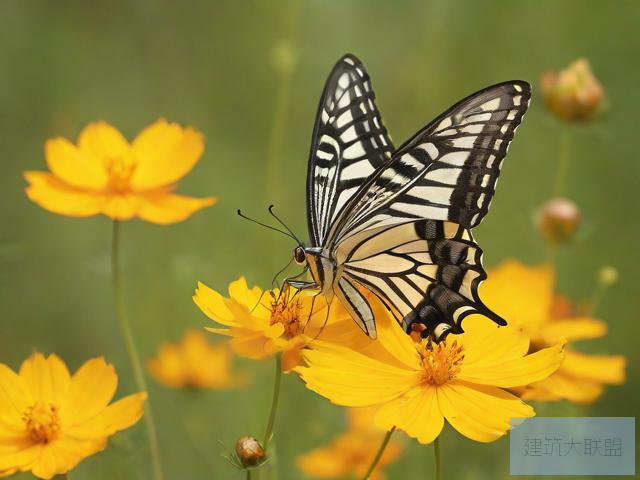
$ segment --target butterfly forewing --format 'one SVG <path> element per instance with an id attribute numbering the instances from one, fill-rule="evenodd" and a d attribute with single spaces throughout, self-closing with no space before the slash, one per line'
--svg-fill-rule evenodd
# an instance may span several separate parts
<path id="1" fill-rule="evenodd" d="M 479 224 L 486 214 L 493 196 L 501 165 L 515 131 L 528 107 L 531 87 L 524 82 L 512 81 L 489 87 L 466 98 L 438 117 L 395 152 L 391 161 L 376 171 L 367 184 L 358 194 L 353 207 L 333 229 L 333 241 L 337 243 L 346 237 L 362 230 L 382 225 L 391 225 L 419 219 L 449 220 L 470 228 Z"/>
<path id="2" fill-rule="evenodd" d="M 308 180 L 307 200 L 310 237 L 314 246 L 323 246 L 330 227 L 365 181 L 390 157 L 394 149 L 375 104 L 375 97 L 368 74 L 359 60 L 351 55 L 345 55 L 335 66 L 328 78 L 319 106 L 312 141 L 308 171 Z"/>

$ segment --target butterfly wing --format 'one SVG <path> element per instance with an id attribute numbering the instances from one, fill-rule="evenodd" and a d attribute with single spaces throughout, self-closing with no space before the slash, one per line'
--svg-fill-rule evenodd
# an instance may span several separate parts
<path id="1" fill-rule="evenodd" d="M 526 82 L 511 81 L 488 87 L 464 99 L 439 116 L 396 151 L 392 159 L 376 171 L 361 190 L 356 193 L 344 215 L 334 225 L 330 235 L 331 242 L 336 245 L 348 237 L 367 229 L 410 222 L 420 219 L 453 221 L 469 229 L 477 226 L 487 213 L 499 175 L 501 164 L 516 130 L 529 106 L 530 87 Z"/>
<path id="2" fill-rule="evenodd" d="M 351 283 L 372 291 L 385 303 L 405 329 L 410 330 L 415 323 L 420 323 L 438 340 L 448 333 L 462 332 L 461 319 L 472 313 L 481 313 L 503 326 L 506 322 L 483 304 L 478 294 L 478 286 L 487 277 L 481 263 L 482 251 L 473 239 L 470 229 L 478 225 L 488 211 L 504 156 L 529 103 L 530 87 L 525 82 L 513 81 L 489 87 L 466 98 L 445 112 L 424 128 L 395 152 L 391 159 L 380 167 L 351 199 L 342 216 L 336 220 L 328 236 L 337 264 Z"/>
<path id="3" fill-rule="evenodd" d="M 463 318 L 472 313 L 481 313 L 501 325 L 507 324 L 503 319 L 489 310 L 478 296 L 479 283 L 487 277 L 481 263 L 482 251 L 475 242 L 469 230 L 457 224 L 432 220 L 420 220 L 413 222 L 367 230 L 345 242 L 337 251 L 340 262 L 343 266 L 343 278 L 372 292 L 386 305 L 406 331 L 410 332 L 414 324 L 423 324 L 425 333 L 432 333 L 437 342 L 448 333 L 462 333 L 461 323 Z M 375 336 L 375 323 L 360 327 L 371 336 Z M 353 303 L 359 300 L 358 295 L 353 295 Z"/>
<path id="4" fill-rule="evenodd" d="M 329 230 L 354 195 L 377 168 L 390 158 L 394 149 L 375 104 L 375 97 L 369 77 L 361 62 L 354 55 L 345 55 L 334 67 L 328 78 L 320 101 L 313 133 L 307 177 L 307 201 L 309 233 L 313 246 L 323 246 Z"/>

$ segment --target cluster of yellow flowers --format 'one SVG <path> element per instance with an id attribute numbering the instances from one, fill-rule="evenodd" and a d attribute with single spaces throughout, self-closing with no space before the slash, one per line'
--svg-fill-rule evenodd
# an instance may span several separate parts
<path id="1" fill-rule="evenodd" d="M 210 344 L 203 331 L 189 329 L 178 344 L 160 344 L 157 356 L 146 361 L 147 371 L 159 382 L 171 388 L 233 388 L 247 385 L 248 375 L 231 369 L 233 354 L 252 359 L 277 358 L 276 390 L 264 442 L 244 436 L 236 448 L 236 463 L 242 468 L 259 467 L 266 457 L 273 432 L 281 372 L 297 374 L 310 390 L 348 409 L 348 429 L 328 445 L 299 456 L 298 467 L 309 476 L 335 478 L 346 475 L 383 479 L 382 468 L 401 456 L 404 444 L 389 437 L 396 429 L 424 444 L 436 441 L 446 422 L 467 438 L 481 442 L 492 442 L 509 432 L 511 417 L 527 417 L 536 414 L 527 401 L 567 400 L 579 403 L 595 402 L 606 384 L 619 384 L 625 381 L 625 357 L 580 353 L 574 342 L 600 337 L 606 333 L 607 325 L 586 312 L 579 314 L 571 303 L 555 292 L 555 272 L 551 263 L 533 267 L 509 259 L 490 272 L 481 292 L 486 304 L 509 322 L 502 328 L 478 314 L 465 319 L 465 332 L 435 343 L 418 335 L 407 335 L 375 297 L 370 296 L 378 329 L 377 341 L 364 336 L 340 303 L 314 305 L 314 297 L 305 291 L 250 288 L 243 277 L 228 284 L 228 297 L 200 283 L 193 298 L 198 307 L 217 325 L 206 330 L 229 338 L 228 344 Z M 117 246 L 117 223 L 135 217 L 161 225 L 177 222 L 216 202 L 214 197 L 196 198 L 174 194 L 175 183 L 192 169 L 205 150 L 201 133 L 161 120 L 144 129 L 130 144 L 115 128 L 102 121 L 83 128 L 76 144 L 62 138 L 50 139 L 44 147 L 49 172 L 26 172 L 28 198 L 51 212 L 77 217 L 102 214 L 114 220 L 114 276 L 119 315 L 140 392 L 110 404 L 118 385 L 114 367 L 101 358 L 89 359 L 73 376 L 57 355 L 32 354 L 16 372 L 0 363 L 0 477 L 28 470 L 45 480 L 70 471 L 84 458 L 104 449 L 110 436 L 137 423 L 145 411 L 156 480 L 162 478 L 144 379 L 119 290 Z M 565 121 L 586 120 L 597 111 L 604 93 L 585 61 L 578 61 L 561 74 L 546 73 L 541 84 L 550 109 Z M 575 206 L 556 198 L 541 210 L 537 220 L 543 236 L 554 246 L 570 239 L 577 228 L 580 213 Z"/>

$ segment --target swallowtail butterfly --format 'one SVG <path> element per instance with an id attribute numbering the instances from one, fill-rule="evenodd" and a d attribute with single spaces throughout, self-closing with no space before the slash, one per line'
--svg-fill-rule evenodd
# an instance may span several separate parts
<path id="1" fill-rule="evenodd" d="M 338 61 L 328 77 L 320 102 L 313 132 L 307 179 L 308 224 L 311 246 L 299 245 L 294 251 L 294 260 L 310 271 L 313 282 L 287 280 L 289 286 L 319 289 L 330 302 L 336 296 L 363 331 L 371 338 L 376 338 L 376 324 L 372 309 L 364 293 L 368 291 L 378 297 L 408 332 L 416 329 L 440 342 L 447 333 L 462 333 L 461 321 L 469 314 L 481 313 L 502 326 L 505 321 L 486 307 L 478 296 L 478 285 L 487 277 L 482 265 L 482 251 L 473 238 L 471 229 L 480 223 L 489 209 L 503 158 L 529 104 L 531 85 L 522 81 L 510 81 L 488 87 L 463 99 L 443 113 L 398 148 L 394 147 L 378 112 L 369 76 L 363 65 L 355 56 L 348 54 Z"/>

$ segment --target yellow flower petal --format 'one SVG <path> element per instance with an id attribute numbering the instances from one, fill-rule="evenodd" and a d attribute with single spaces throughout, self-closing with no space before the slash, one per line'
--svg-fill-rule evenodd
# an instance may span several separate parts
<path id="1" fill-rule="evenodd" d="M 564 374 L 559 371 L 545 380 L 528 385 L 528 386 L 516 389 L 523 400 L 555 401 L 562 400 L 568 400 L 575 403 L 587 404 L 592 403 L 603 393 L 603 385 L 592 381 L 573 377 Z"/>
<path id="2" fill-rule="evenodd" d="M 481 286 L 480 293 L 486 305 L 507 320 L 508 323 L 514 322 L 530 329 L 538 328 L 548 320 L 548 316 L 553 302 L 553 291 L 555 284 L 555 274 L 553 268 L 549 265 L 544 265 L 537 267 L 528 267 L 514 260 L 504 262 L 496 268 L 488 271 L 488 278 Z"/>
<path id="3" fill-rule="evenodd" d="M 532 354 L 502 362 L 498 361 L 491 365 L 480 365 L 469 362 L 463 364 L 457 378 L 474 383 L 504 387 L 512 387 L 528 384 L 548 377 L 560 367 L 565 357 L 564 352 L 564 341 L 553 346 L 540 350 Z"/>
<path id="4" fill-rule="evenodd" d="M 179 343 L 166 343 L 160 346 L 157 356 L 147 361 L 147 367 L 151 374 L 160 382 L 170 387 L 221 388 L 237 387 L 246 383 L 248 377 L 231 371 L 231 352 L 226 344 L 211 345 L 202 330 L 187 330 Z"/>
<path id="5" fill-rule="evenodd" d="M 465 333 L 452 337 L 465 348 L 465 365 L 488 366 L 507 361 L 520 359 L 527 353 L 530 344 L 529 337 L 516 325 L 510 324 L 505 327 L 499 326 L 485 316 L 473 314 L 464 320 Z"/>
<path id="6" fill-rule="evenodd" d="M 116 432 L 132 426 L 142 417 L 144 405 L 147 396 L 146 392 L 142 392 L 125 397 L 104 408 L 101 412 L 91 419 L 81 424 L 74 425 L 68 429 L 68 434 L 76 438 L 91 439 L 96 439 L 112 435 Z"/>
<path id="7" fill-rule="evenodd" d="M 78 190 L 64 183 L 51 174 L 43 172 L 35 172 L 31 171 L 25 173 L 25 177 L 29 185 L 26 189 L 26 193 L 30 200 L 47 210 L 54 213 L 68 216 L 79 217 L 93 216 L 101 212 L 106 202 L 106 197 L 101 194 Z"/>
<path id="8" fill-rule="evenodd" d="M 34 444 L 31 442 L 25 442 L 24 446 L 17 451 L 6 453 L 0 453 L 0 472 L 6 470 L 15 472 L 16 471 L 28 471 L 33 464 L 38 460 L 44 448 L 43 444 Z"/>
<path id="9" fill-rule="evenodd" d="M 416 438 L 420 443 L 427 444 L 433 442 L 440 433 L 444 424 L 444 418 L 438 405 L 436 387 L 427 385 L 417 387 L 400 397 L 385 404 L 379 409 L 375 419 L 376 425 L 383 429 L 388 430 L 395 426 L 410 436 Z"/>
<path id="10" fill-rule="evenodd" d="M 56 474 L 63 474 L 75 468 L 80 461 L 87 457 L 105 449 L 107 445 L 107 439 L 103 438 L 96 440 L 93 439 L 89 440 L 71 438 L 67 436 L 49 444 L 47 447 L 50 451 L 52 455 L 56 460 L 57 468 Z"/>
<path id="11" fill-rule="evenodd" d="M 19 373 L 31 391 L 35 400 L 58 405 L 62 404 L 66 401 L 70 382 L 70 374 L 66 366 L 59 357 L 54 354 L 49 355 L 46 359 L 41 353 L 35 353 L 22 363 Z"/>
<path id="12" fill-rule="evenodd" d="M 233 314 L 228 306 L 225 298 L 216 291 L 199 281 L 193 299 L 195 303 L 211 320 L 226 326 L 236 327 L 241 325 L 235 319 Z"/>
<path id="13" fill-rule="evenodd" d="M 510 417 L 527 417 L 535 415 L 533 409 L 518 398 L 496 387 L 475 385 L 464 382 L 451 382 L 437 388 L 437 398 L 440 409 L 449 423 L 464 436 L 480 442 L 491 442 L 504 435 L 510 428 Z"/>
<path id="14" fill-rule="evenodd" d="M 299 457 L 297 463 L 300 469 L 307 475 L 314 478 L 337 478 L 352 474 L 357 478 L 362 478 L 376 455 L 378 446 L 382 440 L 384 434 L 380 432 L 363 432 L 350 430 L 338 436 L 326 446 L 317 448 Z M 384 479 L 381 469 L 395 460 L 400 454 L 402 450 L 400 444 L 392 439 L 388 444 L 376 468 L 371 476 L 366 478 L 380 480 Z"/>
<path id="15" fill-rule="evenodd" d="M 139 211 L 144 200 L 138 196 L 130 194 L 117 194 L 115 195 L 109 195 L 107 198 L 102 211 L 105 215 L 115 220 L 123 221 L 133 219 Z"/>
<path id="16" fill-rule="evenodd" d="M 168 123 L 163 118 L 146 128 L 134 139 L 133 146 L 136 154 L 138 165 L 131 181 L 132 187 L 136 190 L 147 190 L 172 184 L 188 173 L 199 160 L 204 150 L 204 142 L 202 134 L 193 128 L 183 128 L 175 123 Z"/>
<path id="17" fill-rule="evenodd" d="M 218 201 L 213 197 L 198 198 L 174 194 L 163 191 L 150 192 L 138 195 L 142 200 L 139 206 L 138 216 L 142 219 L 157 224 L 169 224 L 179 222 L 186 219 L 196 212 L 200 210 L 213 205 Z"/>
<path id="18" fill-rule="evenodd" d="M 358 407 L 371 406 L 392 400 L 417 385 L 421 380 L 419 373 L 411 370 L 398 368 L 367 357 L 349 349 L 328 344 L 321 344 L 321 350 L 305 350 L 303 354 L 305 359 L 313 368 L 301 367 L 296 370 L 307 384 L 308 388 L 328 398 L 335 403 L 346 406 Z"/>
<path id="19" fill-rule="evenodd" d="M 93 155 L 89 151 L 79 149 L 66 139 L 59 137 L 60 138 L 50 139 L 45 144 L 45 154 L 46 160 L 51 172 L 61 180 L 71 186 L 81 189 L 99 190 L 105 187 L 108 181 L 108 176 L 102 159 Z"/>
<path id="20" fill-rule="evenodd" d="M 262 291 L 257 287 L 249 289 L 245 277 L 241 277 L 229 284 L 229 291 L 230 297 L 250 310 L 254 309 L 261 298 Z"/>
<path id="21" fill-rule="evenodd" d="M 114 127 L 103 121 L 88 124 L 81 132 L 78 141 L 78 146 L 81 151 L 86 152 L 98 159 L 108 159 L 127 155 L 130 150 L 130 145 L 120 132 Z"/>
<path id="22" fill-rule="evenodd" d="M 72 425 L 89 420 L 99 413 L 109 404 L 115 393 L 117 386 L 117 377 L 113 365 L 106 363 L 103 357 L 91 359 L 84 364 L 72 375 L 69 392 L 69 399 L 62 412 L 65 417 L 72 415 L 68 423 Z"/>
<path id="23" fill-rule="evenodd" d="M 278 350 L 271 339 L 265 336 L 263 332 L 244 329 L 234 329 L 234 338 L 231 339 L 229 344 L 233 352 L 244 357 L 254 359 L 261 359 L 273 354 Z"/>
<path id="24" fill-rule="evenodd" d="M 607 324 L 600 320 L 589 318 L 572 318 L 570 319 L 554 320 L 548 323 L 543 330 L 541 335 L 547 342 L 552 342 L 562 338 L 572 341 L 577 340 L 597 338 L 601 337 L 607 333 Z"/>
<path id="25" fill-rule="evenodd" d="M 377 341 L 380 342 L 381 346 L 399 361 L 403 363 L 405 367 L 414 368 L 420 361 L 416 352 L 413 341 L 409 335 L 407 335 L 392 315 L 386 309 L 382 310 L 379 305 L 376 311 L 376 321 L 378 332 L 378 337 Z"/>
<path id="26" fill-rule="evenodd" d="M 569 350 L 561 369 L 563 373 L 576 377 L 581 377 L 593 381 L 611 384 L 623 384 L 626 378 L 625 372 L 626 360 L 624 356 L 618 355 L 601 355 L 585 354 L 577 351 Z"/>
<path id="27" fill-rule="evenodd" d="M 349 457 L 338 453 L 333 445 L 326 446 L 328 447 L 314 449 L 314 450 L 298 457 L 297 462 L 298 467 L 307 475 L 316 478 L 338 478 L 346 475 L 350 472 Z"/>
<path id="28" fill-rule="evenodd" d="M 13 431 L 24 431 L 24 424 L 21 419 L 21 416 L 28 407 L 34 403 L 33 395 L 24 379 L 17 374 L 5 365 L 0 364 L 0 439 L 8 428 Z M 0 440 L 1 445 L 3 440 Z"/>
<path id="29" fill-rule="evenodd" d="M 298 346 L 297 348 L 288 349 L 283 352 L 282 359 L 282 372 L 288 373 L 292 371 L 297 367 L 303 365 L 304 361 L 302 355 L 302 346 Z"/>

